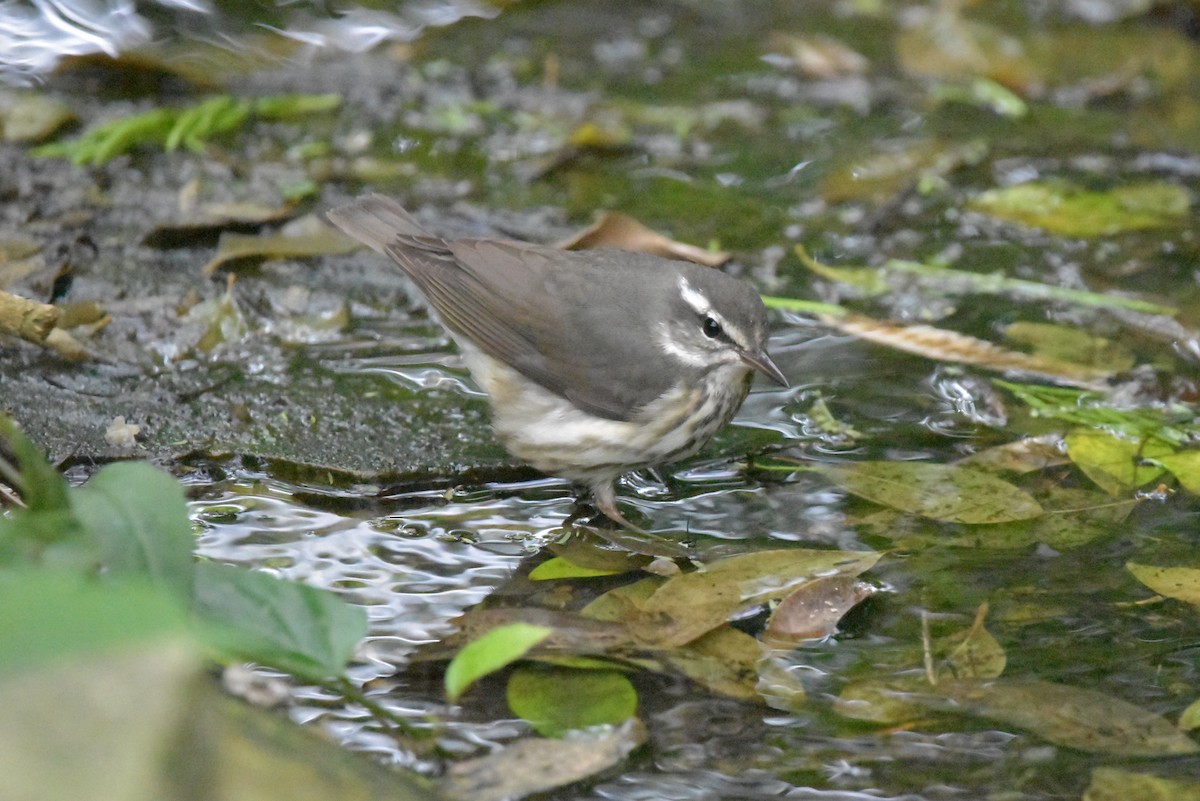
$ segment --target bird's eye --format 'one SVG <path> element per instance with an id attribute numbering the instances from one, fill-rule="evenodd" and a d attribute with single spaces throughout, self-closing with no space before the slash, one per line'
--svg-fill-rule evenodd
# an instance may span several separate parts
<path id="1" fill-rule="evenodd" d="M 706 316 L 703 322 L 702 327 L 703 332 L 707 337 L 715 339 L 720 336 L 723 332 L 722 326 L 716 319 L 711 316 Z"/>

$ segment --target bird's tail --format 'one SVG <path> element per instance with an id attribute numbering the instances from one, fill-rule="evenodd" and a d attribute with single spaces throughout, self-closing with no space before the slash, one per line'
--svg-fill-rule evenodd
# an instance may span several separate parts
<path id="1" fill-rule="evenodd" d="M 396 241 L 398 237 L 431 237 L 408 212 L 392 199 L 378 194 L 369 194 L 361 197 L 348 204 L 328 211 L 326 216 L 334 224 L 348 234 L 378 252 L 383 253 L 386 247 Z"/>

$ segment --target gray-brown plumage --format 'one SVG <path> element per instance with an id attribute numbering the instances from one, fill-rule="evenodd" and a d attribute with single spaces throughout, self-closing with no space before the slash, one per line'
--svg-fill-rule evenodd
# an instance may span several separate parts
<path id="1" fill-rule="evenodd" d="M 462 348 L 469 370 L 490 396 L 496 432 L 511 451 L 543 471 L 589 484 L 602 511 L 622 524 L 629 525 L 617 511 L 611 483 L 624 471 L 693 454 L 737 411 L 748 387 L 752 369 L 786 386 L 786 381 L 765 351 L 766 315 L 761 300 L 749 286 L 709 267 L 614 249 L 574 252 L 520 242 L 491 239 L 446 240 L 429 234 L 400 206 L 384 196 L 370 195 L 328 213 L 329 219 L 352 236 L 393 259 L 422 292 Z"/>

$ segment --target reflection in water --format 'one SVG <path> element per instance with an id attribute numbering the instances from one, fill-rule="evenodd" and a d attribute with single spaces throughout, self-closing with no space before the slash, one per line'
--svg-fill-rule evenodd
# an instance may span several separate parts
<path id="1" fill-rule="evenodd" d="M 194 38 L 226 47 L 238 47 L 236 37 L 240 34 L 268 30 L 308 46 L 361 52 L 388 41 L 413 41 L 428 27 L 447 26 L 465 17 L 492 17 L 497 10 L 471 0 L 426 0 L 403 3 L 393 12 L 350 7 L 331 19 L 321 3 L 289 3 L 273 9 L 265 4 L 211 3 L 206 0 L 159 0 L 138 5 L 128 0 L 32 0 L 28 3 L 0 2 L 0 81 L 20 85 L 34 84 L 55 68 L 63 57 L 105 54 L 113 58 L 166 37 Z M 258 16 L 245 17 L 250 10 Z"/>

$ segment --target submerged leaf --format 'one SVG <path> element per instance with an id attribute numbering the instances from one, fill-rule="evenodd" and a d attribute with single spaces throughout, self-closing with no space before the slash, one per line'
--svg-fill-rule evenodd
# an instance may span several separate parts
<path id="1" fill-rule="evenodd" d="M 1098 767 L 1093 770 L 1090 783 L 1080 801 L 1200 801 L 1200 782 L 1167 778 L 1144 773 L 1139 773 L 1108 767 Z"/>
<path id="2" fill-rule="evenodd" d="M 230 262 L 246 259 L 299 258 L 327 255 L 340 255 L 352 252 L 359 247 L 358 243 L 333 229 L 295 235 L 275 234 L 260 236 L 237 234 L 226 232 L 221 235 L 215 256 L 202 268 L 203 275 L 210 275 Z"/>
<path id="3" fill-rule="evenodd" d="M 1076 429 L 1066 436 L 1067 451 L 1071 461 L 1101 488 L 1112 495 L 1120 495 L 1131 491 L 1157 478 L 1163 471 L 1162 467 L 1145 461 L 1159 459 L 1173 452 L 1173 448 L 1162 440 L 1154 439 L 1137 442 L 1094 429 Z"/>
<path id="4" fill-rule="evenodd" d="M 1129 231 L 1159 228 L 1182 224 L 1189 213 L 1190 199 L 1187 190 L 1177 185 L 1160 182 L 1151 182 L 1118 187 L 1105 192 L 1091 191 L 1063 183 L 1039 183 L 1032 182 L 983 192 L 969 203 L 971 208 L 997 218 L 1043 229 L 1055 234 L 1084 238 L 1107 236 Z"/>
<path id="5" fill-rule="evenodd" d="M 1153 457 L 1155 461 L 1160 464 L 1178 480 L 1181 486 L 1189 492 L 1200 495 L 1200 450 L 1190 450 Z"/>
<path id="6" fill-rule="evenodd" d="M 776 648 L 790 647 L 803 640 L 829 636 L 836 630 L 837 624 L 848 611 L 873 593 L 874 589 L 869 585 L 850 576 L 833 576 L 814 580 L 799 587 L 781 601 L 772 613 L 763 636 L 768 644 Z"/>
<path id="7" fill-rule="evenodd" d="M 839 330 L 872 342 L 935 360 L 976 365 L 994 370 L 1015 371 L 1040 375 L 1082 386 L 1096 386 L 1098 380 L 1111 375 L 1111 370 L 1042 358 L 1003 348 L 987 341 L 948 330 L 926 325 L 896 325 L 853 313 L 837 316 L 823 316 L 821 321 Z"/>
<path id="8" fill-rule="evenodd" d="M 967 467 L 916 462 L 860 462 L 846 465 L 818 465 L 813 468 L 850 493 L 882 505 L 941 521 L 971 524 L 985 524 L 1034 518 L 1045 512 L 1037 501 L 1023 490 L 989 473 Z"/>
<path id="9" fill-rule="evenodd" d="M 443 798 L 476 801 L 507 801 L 524 798 L 597 775 L 618 764 L 647 738 L 646 727 L 634 718 L 624 725 L 607 731 L 580 733 L 564 740 L 535 738 L 522 739 L 482 757 L 451 763 L 442 782 Z"/>
<path id="10" fill-rule="evenodd" d="M 1128 562 L 1125 566 L 1137 579 L 1158 594 L 1194 605 L 1200 606 L 1200 569 L 1184 567 L 1164 567 Z"/>
<path id="11" fill-rule="evenodd" d="M 997 680 L 990 681 L 957 681 L 940 684 L 937 690 L 973 714 L 1001 721 L 1029 731 L 1051 742 L 1087 752 L 1146 757 L 1196 753 L 1200 747 L 1162 717 L 1118 698 L 1097 691 L 1037 680 Z"/>
<path id="12" fill-rule="evenodd" d="M 589 567 L 575 564 L 562 557 L 552 557 L 534 568 L 528 575 L 529 579 L 535 581 L 553 580 L 577 578 L 590 578 L 617 575 L 626 571 L 622 569 L 613 569 Z"/>
<path id="13" fill-rule="evenodd" d="M 807 581 L 822 577 L 840 575 L 855 576 L 871 568 L 882 555 L 875 552 L 802 549 L 780 549 L 733 556 L 707 565 L 704 569 L 672 577 L 662 584 L 644 603 L 639 617 L 631 624 L 646 644 L 652 647 L 674 647 L 690 642 L 724 623 L 731 615 L 748 606 L 782 598 Z"/>
<path id="14" fill-rule="evenodd" d="M 568 731 L 600 725 L 617 725 L 633 717 L 637 709 L 637 694 L 629 680 L 623 673 L 610 670 L 577 670 L 565 668 L 529 668 L 517 669 L 510 678 L 507 687 L 507 702 L 513 712 L 531 724 L 536 731 L 544 736 L 560 737 Z"/>

